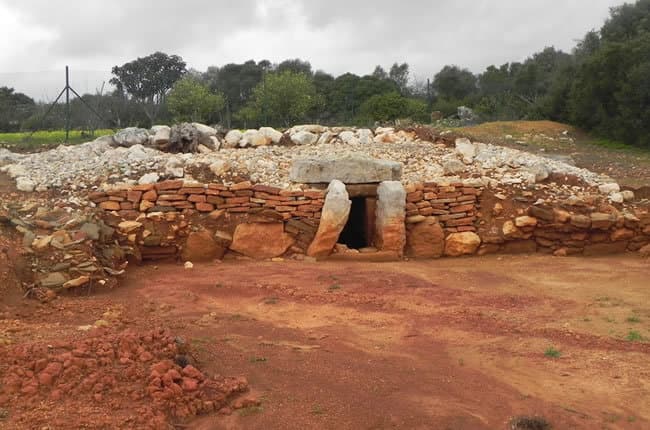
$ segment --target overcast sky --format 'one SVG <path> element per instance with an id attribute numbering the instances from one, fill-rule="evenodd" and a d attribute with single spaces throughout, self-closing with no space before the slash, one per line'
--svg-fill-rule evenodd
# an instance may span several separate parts
<path id="1" fill-rule="evenodd" d="M 349 71 L 359 74 L 370 73 L 377 63 L 387 68 L 394 62 L 409 62 L 413 76 L 423 79 L 433 76 L 444 64 L 458 64 L 478 73 L 488 65 L 521 60 L 549 45 L 569 51 L 587 31 L 599 28 L 607 17 L 610 7 L 625 3 L 621 0 L 460 0 L 311 0 L 105 0 L 0 0 L 0 86 L 7 85 L 38 99 L 52 100 L 63 86 L 63 67 L 70 64 L 72 84 L 78 92 L 93 92 L 109 79 L 111 67 L 159 51 L 182 56 L 190 67 L 203 70 L 212 65 L 266 59 L 277 62 L 287 58 L 308 59 L 314 67 L 336 75 Z"/>

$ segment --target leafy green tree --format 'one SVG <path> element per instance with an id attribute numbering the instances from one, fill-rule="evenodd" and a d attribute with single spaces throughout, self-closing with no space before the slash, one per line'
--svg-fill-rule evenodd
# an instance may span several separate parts
<path id="1" fill-rule="evenodd" d="M 304 120 L 310 111 L 318 102 L 318 97 L 314 84 L 306 74 L 286 71 L 267 74 L 265 79 L 254 88 L 251 99 L 238 118 L 260 124 L 266 124 L 286 127 Z"/>
<path id="2" fill-rule="evenodd" d="M 424 122 L 428 120 L 429 113 L 425 101 L 404 97 L 397 92 L 389 92 L 391 93 L 377 94 L 367 99 L 360 107 L 359 121 L 368 123 L 377 121 L 382 122 L 392 121 L 402 118 L 409 118 L 415 121 Z"/>
<path id="3" fill-rule="evenodd" d="M 225 101 L 225 122 L 228 128 L 232 126 L 232 119 L 233 113 L 238 111 L 246 105 L 251 97 L 254 89 L 262 80 L 265 73 L 268 73 L 271 69 L 271 63 L 267 60 L 263 60 L 258 63 L 253 60 L 249 60 L 242 64 L 237 64 L 233 63 L 227 64 L 222 67 L 210 67 L 202 78 L 208 85 L 213 92 L 223 94 Z"/>
<path id="4" fill-rule="evenodd" d="M 22 93 L 18 93 L 12 88 L 4 87 L 0 87 L 0 131 L 10 132 L 19 130 L 22 122 L 31 116 L 36 111 L 36 105 L 33 99 Z"/>
<path id="5" fill-rule="evenodd" d="M 476 77 L 469 70 L 460 68 L 454 65 L 447 65 L 439 72 L 434 76 L 433 87 L 437 95 L 442 98 L 452 100 L 462 100 L 476 92 Z"/>
<path id="6" fill-rule="evenodd" d="M 173 86 L 186 72 L 186 64 L 180 56 L 157 52 L 148 56 L 137 59 L 119 66 L 114 66 L 112 70 L 114 77 L 110 80 L 111 84 L 115 85 L 119 92 L 132 97 L 143 105 L 146 114 L 152 124 L 156 119 L 161 107 L 164 103 L 166 94 Z"/>
<path id="7" fill-rule="evenodd" d="M 215 94 L 211 92 L 209 88 L 195 77 L 191 76 L 186 76 L 175 84 L 167 97 L 168 108 L 173 115 L 175 120 L 181 122 L 208 122 L 216 113 L 220 113 L 223 109 L 225 105 L 224 97 L 220 94 Z"/>
<path id="8" fill-rule="evenodd" d="M 394 63 L 391 67 L 388 76 L 388 78 L 394 82 L 397 86 L 399 90 L 402 95 L 407 95 L 408 91 L 408 85 L 410 69 L 408 63 L 397 64 L 399 63 Z"/>
<path id="9" fill-rule="evenodd" d="M 287 71 L 294 73 L 301 73 L 310 76 L 313 74 L 311 65 L 308 61 L 304 61 L 300 59 L 296 58 L 297 59 L 289 59 L 282 62 L 277 66 L 276 71 L 281 73 Z"/>

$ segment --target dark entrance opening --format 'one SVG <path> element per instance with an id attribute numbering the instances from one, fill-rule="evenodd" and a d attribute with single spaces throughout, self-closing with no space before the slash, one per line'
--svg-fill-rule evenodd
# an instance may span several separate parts
<path id="1" fill-rule="evenodd" d="M 338 242 L 344 244 L 352 249 L 357 249 L 372 246 L 374 241 L 376 199 L 373 197 L 352 197 L 350 213 L 348 220 L 339 238 Z"/>

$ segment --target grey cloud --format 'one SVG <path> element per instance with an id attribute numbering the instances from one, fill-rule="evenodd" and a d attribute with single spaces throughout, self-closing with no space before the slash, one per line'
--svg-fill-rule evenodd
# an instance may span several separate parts
<path id="1" fill-rule="evenodd" d="M 387 67 L 394 62 L 410 62 L 414 76 L 430 77 L 446 64 L 457 64 L 478 72 L 488 65 L 522 60 L 527 56 L 549 45 L 568 50 L 590 29 L 600 27 L 611 6 L 621 4 L 624 0 L 567 0 L 554 4 L 546 0 L 440 0 L 436 1 L 342 0 L 317 1 L 301 0 L 243 0 L 235 1 L 167 0 L 149 1 L 131 0 L 54 2 L 50 0 L 0 0 L 0 6 L 20 13 L 23 19 L 20 29 L 4 36 L 19 48 L 14 54 L 0 54 L 0 85 L 18 81 L 1 72 L 60 69 L 64 64 L 72 64 L 75 70 L 102 71 L 108 75 L 112 66 L 159 50 L 180 55 L 194 68 L 204 69 L 208 66 L 255 59 L 268 59 L 272 61 L 298 57 L 311 61 L 314 67 L 335 74 L 346 72 L 369 73 L 377 63 Z M 41 94 L 49 84 L 39 84 L 38 78 L 22 76 L 21 84 L 28 80 Z M 37 30 L 50 35 L 45 41 L 32 42 L 29 35 Z M 92 81 L 86 85 L 92 89 L 98 82 Z"/>

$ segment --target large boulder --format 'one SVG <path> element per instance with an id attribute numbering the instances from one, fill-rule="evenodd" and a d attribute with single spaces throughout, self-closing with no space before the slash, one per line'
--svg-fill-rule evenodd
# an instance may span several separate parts
<path id="1" fill-rule="evenodd" d="M 476 147 L 469 139 L 465 138 L 457 138 L 455 141 L 455 148 L 456 152 L 460 155 L 462 159 L 465 164 L 469 164 L 473 163 L 474 158 L 477 154 Z"/>
<path id="2" fill-rule="evenodd" d="M 376 246 L 379 250 L 396 252 L 400 258 L 403 254 L 406 239 L 405 224 L 406 191 L 400 181 L 383 181 L 377 189 L 376 228 Z"/>
<path id="3" fill-rule="evenodd" d="M 308 131 L 300 131 L 290 136 L 292 142 L 297 145 L 312 145 L 318 142 L 319 135 L 315 134 Z"/>
<path id="4" fill-rule="evenodd" d="M 254 129 L 251 129 L 244 132 L 242 138 L 239 143 L 239 147 L 244 147 L 251 146 L 255 147 L 267 145 L 271 143 L 271 139 L 266 137 L 264 133 Z"/>
<path id="5" fill-rule="evenodd" d="M 416 224 L 407 232 L 406 251 L 406 256 L 414 258 L 438 258 L 443 255 L 445 246 L 445 237 L 443 228 L 434 217 L 429 217 L 422 222 Z"/>
<path id="6" fill-rule="evenodd" d="M 360 155 L 351 155 L 339 158 L 298 159 L 293 162 L 290 172 L 290 180 L 299 183 L 329 183 L 335 179 L 347 184 L 374 183 L 386 181 L 397 181 L 401 179 L 402 169 L 402 164 L 392 161 L 375 159 Z"/>
<path id="7" fill-rule="evenodd" d="M 348 193 L 343 183 L 337 180 L 333 180 L 329 185 L 322 212 L 318 230 L 313 240 L 308 249 L 307 254 L 312 257 L 320 258 L 328 256 L 332 251 L 340 236 L 348 220 L 351 204 Z"/>
<path id="8" fill-rule="evenodd" d="M 188 235 L 185 245 L 182 250 L 181 256 L 184 261 L 198 262 L 205 261 L 211 261 L 217 259 L 221 259 L 226 251 L 225 247 L 215 240 L 211 232 L 207 230 L 202 230 L 204 231 L 193 232 Z"/>
<path id="9" fill-rule="evenodd" d="M 166 148 L 161 148 L 161 150 L 172 153 L 194 153 L 198 152 L 198 147 L 201 142 L 201 135 L 197 127 L 189 123 L 183 123 L 172 126 L 170 133 L 170 141 Z"/>
<path id="10" fill-rule="evenodd" d="M 243 134 L 241 131 L 237 130 L 230 130 L 225 136 L 225 140 L 224 147 L 229 148 L 234 148 L 238 146 L 240 141 L 242 140 Z"/>
<path id="11" fill-rule="evenodd" d="M 217 130 L 209 126 L 199 123 L 195 122 L 191 124 L 196 130 L 198 134 L 199 144 L 205 145 L 207 147 L 213 149 L 213 142 L 212 138 L 217 136 Z"/>
<path id="12" fill-rule="evenodd" d="M 481 241 L 480 237 L 476 233 L 470 232 L 464 232 L 460 233 L 453 233 L 448 236 L 445 242 L 445 255 L 455 257 L 465 255 L 471 255 L 475 253 L 480 245 Z"/>
<path id="13" fill-rule="evenodd" d="M 135 145 L 145 145 L 149 143 L 149 134 L 148 130 L 140 128 L 134 127 L 130 127 L 119 131 L 113 136 L 113 142 L 115 146 L 128 147 Z"/>
<path id="14" fill-rule="evenodd" d="M 279 144 L 283 136 L 283 134 L 273 128 L 269 127 L 261 127 L 259 130 L 260 133 L 267 138 L 274 144 Z"/>
<path id="15" fill-rule="evenodd" d="M 249 224 L 240 224 L 236 227 L 230 249 L 234 251 L 255 259 L 266 259 L 282 256 L 294 242 L 294 239 L 288 234 L 284 232 L 284 223 L 251 223 Z"/>
<path id="16" fill-rule="evenodd" d="M 168 146 L 170 139 L 171 129 L 169 126 L 161 125 L 153 126 L 151 130 L 151 144 L 154 148 L 158 149 L 163 150 Z"/>

